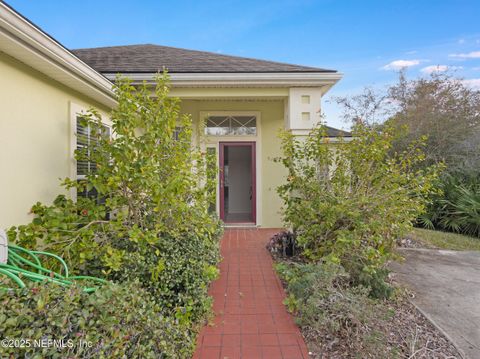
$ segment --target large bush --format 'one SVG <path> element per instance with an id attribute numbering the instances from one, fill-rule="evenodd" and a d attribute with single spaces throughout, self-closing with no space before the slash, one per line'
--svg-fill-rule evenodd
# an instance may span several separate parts
<path id="1" fill-rule="evenodd" d="M 11 347 L 4 345 L 0 346 L 1 356 L 40 358 L 189 358 L 194 345 L 191 334 L 191 329 L 162 314 L 162 309 L 149 294 L 136 283 L 125 283 L 121 285 L 109 285 L 91 294 L 84 293 L 80 287 L 74 286 L 67 288 L 50 283 L 37 283 L 15 291 L 0 291 L 0 323 L 2 339 L 11 340 L 24 340 L 24 342 L 11 342 Z M 58 341 L 56 345 L 51 342 L 41 347 L 33 341 L 46 343 L 50 340 Z"/>
<path id="2" fill-rule="evenodd" d="M 117 79 L 118 106 L 110 115 L 112 136 L 105 136 L 105 128 L 100 114 L 93 110 L 78 115 L 80 124 L 89 129 L 91 138 L 88 145 L 76 151 L 76 161 L 90 162 L 90 170 L 83 180 L 65 179 L 64 184 L 67 189 L 73 188 L 79 193 L 89 193 L 88 198 L 80 197 L 75 203 L 60 196 L 51 207 L 38 203 L 31 209 L 36 218 L 30 224 L 10 231 L 11 238 L 25 245 L 44 245 L 62 251 L 72 263 L 82 264 L 87 258 L 99 257 L 98 251 L 111 252 L 111 243 L 120 240 L 130 239 L 150 243 L 163 234 L 180 237 L 188 233 L 208 238 L 218 234 L 219 220 L 208 212 L 209 195 L 215 186 L 215 176 L 207 171 L 216 171 L 215 165 L 206 165 L 214 160 L 192 143 L 194 129 L 190 115 L 180 113 L 179 99 L 169 96 L 169 83 L 166 75 L 158 78 L 155 90 L 145 84 L 136 90 L 127 80 Z M 115 265 L 107 263 L 107 267 L 114 269 Z"/>
<path id="3" fill-rule="evenodd" d="M 353 129 L 351 141 L 330 144 L 323 127 L 316 128 L 306 139 L 299 139 L 288 133 L 283 134 L 283 156 L 280 160 L 288 170 L 287 182 L 277 189 L 284 202 L 284 221 L 294 232 L 304 257 L 314 261 L 323 259 L 340 264 L 350 273 L 352 280 L 357 283 L 366 283 L 373 288 L 374 294 L 382 296 L 386 290 L 381 282 L 386 273 L 384 266 L 392 256 L 396 239 L 410 230 L 412 223 L 425 209 L 427 195 L 433 190 L 432 184 L 436 176 L 435 168 L 422 169 L 419 165 L 424 159 L 420 143 L 413 144 L 401 153 L 390 154 L 395 134 L 393 128 L 386 126 L 381 128 L 371 127 L 358 123 Z"/>
<path id="4" fill-rule="evenodd" d="M 211 301 L 207 294 L 208 284 L 217 277 L 218 245 L 217 236 L 209 238 L 187 233 L 180 238 L 171 236 L 163 236 L 152 245 L 140 247 L 135 243 L 123 249 L 132 253 L 124 259 L 119 270 L 112 273 L 110 277 L 118 281 L 128 280 L 133 277 L 137 278 L 142 284 L 155 297 L 157 302 L 163 307 L 164 312 L 169 311 L 178 319 L 185 322 L 197 322 L 205 316 L 211 307 Z"/>
<path id="5" fill-rule="evenodd" d="M 34 216 L 32 223 L 9 230 L 9 239 L 29 248 L 49 250 L 65 258 L 74 272 L 104 277 L 120 283 L 135 280 L 152 296 L 164 315 L 172 317 L 183 326 L 194 327 L 205 316 L 211 306 L 206 287 L 217 274 L 216 265 L 219 259 L 218 241 L 221 233 L 221 226 L 217 217 L 208 212 L 212 190 L 215 186 L 215 160 L 194 145 L 193 137 L 195 130 L 190 116 L 181 114 L 178 99 L 169 96 L 168 76 L 158 77 L 155 89 L 145 84 L 135 89 L 127 80 L 117 79 L 118 106 L 110 115 L 112 136 L 107 136 L 100 114 L 92 110 L 79 115 L 80 124 L 89 130 L 91 137 L 87 146 L 76 151 L 77 161 L 88 161 L 91 169 L 83 180 L 67 179 L 63 182 L 66 188 L 89 196 L 78 196 L 76 202 L 61 194 L 51 205 L 36 203 L 31 210 Z M 126 313 L 118 312 L 121 318 Z"/>
<path id="6" fill-rule="evenodd" d="M 157 302 L 162 305 L 164 312 L 183 316 L 189 320 L 197 321 L 205 315 L 210 307 L 210 301 L 207 292 L 209 282 L 215 278 L 218 271 L 216 267 L 219 258 L 218 241 L 221 229 L 215 222 L 205 224 L 195 232 L 187 230 L 180 235 L 175 235 L 135 226 L 129 227 L 113 219 L 109 221 L 92 218 L 99 206 L 93 204 L 89 209 L 89 215 L 84 215 L 79 207 L 90 200 L 81 199 L 76 203 L 60 195 L 51 206 L 36 204 L 33 208 L 33 212 L 36 216 L 32 224 L 20 227 L 18 231 L 21 244 L 30 247 L 46 249 L 60 254 L 67 259 L 74 273 L 103 277 L 120 282 L 137 279 L 155 297 Z"/>

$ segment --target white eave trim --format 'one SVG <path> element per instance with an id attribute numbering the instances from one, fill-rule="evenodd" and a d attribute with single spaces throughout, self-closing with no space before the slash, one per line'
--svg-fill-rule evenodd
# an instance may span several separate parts
<path id="1" fill-rule="evenodd" d="M 342 78 L 343 74 L 336 72 L 290 72 L 286 73 L 169 73 L 173 87 L 258 87 L 313 87 L 324 86 L 331 87 Z M 132 80 L 134 84 L 144 82 L 152 82 L 157 74 L 153 73 L 122 73 L 121 75 Z M 111 80 L 115 80 L 116 74 L 112 73 L 104 73 L 105 76 Z"/>
<path id="2" fill-rule="evenodd" d="M 22 62 L 61 83 L 91 98 L 108 107 L 114 107 L 116 103 L 115 96 L 112 88 L 112 84 L 109 80 L 79 59 L 69 51 L 6 5 L 0 1 L 0 51 Z"/>

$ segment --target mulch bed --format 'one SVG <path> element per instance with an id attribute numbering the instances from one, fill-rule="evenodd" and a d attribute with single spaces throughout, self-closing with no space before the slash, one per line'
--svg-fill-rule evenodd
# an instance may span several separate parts
<path id="1" fill-rule="evenodd" d="M 388 304 L 395 312 L 391 318 L 387 321 L 383 331 L 388 341 L 387 345 L 391 348 L 397 348 L 398 354 L 391 357 L 394 358 L 425 359 L 444 359 L 463 358 L 451 342 L 425 318 L 406 297 Z M 311 354 L 311 358 L 320 359 L 331 359 L 366 358 L 360 353 L 353 352 L 348 343 L 349 337 L 339 338 L 337 337 L 330 340 L 324 340 L 327 338 L 319 338 L 317 333 L 313 333 L 309 332 L 308 328 L 302 328 L 302 333 L 304 337 Z M 380 356 L 371 358 L 388 358 L 390 357 Z"/>
<path id="2" fill-rule="evenodd" d="M 409 300 L 414 294 L 394 281 L 394 274 L 391 279 L 393 285 L 399 288 L 400 295 L 395 299 L 384 304 L 393 312 L 392 316 L 382 322 L 381 330 L 387 340 L 387 348 L 397 348 L 390 355 L 380 354 L 373 356 L 366 356 L 360 352 L 353 352 L 352 347 L 349 343 L 352 339 L 347 336 L 343 337 L 329 337 L 327 333 L 320 336 L 318 332 L 305 327 L 301 328 L 302 333 L 309 349 L 311 358 L 318 359 L 365 359 L 369 358 L 376 359 L 384 358 L 389 359 L 397 358 L 420 359 L 446 359 L 463 358 L 456 348 Z M 271 240 L 267 247 L 276 260 L 286 260 L 281 251 L 274 244 L 279 242 L 277 237 L 284 237 L 284 243 L 290 239 L 285 237 L 285 233 L 280 233 Z M 399 240 L 399 247 L 414 248 L 426 247 L 411 237 L 407 237 Z M 378 323 L 372 323 L 372 328 L 378 329 Z"/>

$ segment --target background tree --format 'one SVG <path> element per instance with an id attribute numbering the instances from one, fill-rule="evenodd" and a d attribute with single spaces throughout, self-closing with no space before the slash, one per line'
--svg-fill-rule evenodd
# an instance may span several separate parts
<path id="1" fill-rule="evenodd" d="M 449 171 L 464 170 L 476 170 L 480 165 L 480 92 L 465 86 L 461 80 L 447 73 L 433 73 L 428 77 L 407 81 L 405 73 L 401 72 L 397 83 L 389 88 L 388 95 L 391 103 L 395 104 L 396 112 L 387 120 L 399 130 L 403 130 L 403 135 L 396 142 L 394 148 L 401 151 L 413 141 L 425 136 L 427 140 L 425 150 L 427 164 L 444 162 Z"/>
<path id="2" fill-rule="evenodd" d="M 370 126 L 380 126 L 387 123 L 396 128 L 397 138 L 393 145 L 393 150 L 400 152 L 406 149 L 412 142 L 426 138 L 425 154 L 426 158 L 425 165 L 442 162 L 446 164 L 448 171 L 476 171 L 480 166 L 480 91 L 472 89 L 465 85 L 461 79 L 455 77 L 450 73 L 433 73 L 427 77 L 408 80 L 405 72 L 401 71 L 397 82 L 383 90 L 377 90 L 367 87 L 359 94 L 346 97 L 337 97 L 333 100 L 340 106 L 343 112 L 343 118 L 347 123 L 354 124 L 360 122 Z"/>
<path id="3" fill-rule="evenodd" d="M 358 95 L 334 99 L 342 107 L 344 120 L 354 125 L 360 123 L 380 131 L 387 126 L 393 128 L 395 137 L 390 151 L 392 156 L 405 150 L 418 140 L 425 141 L 424 153 L 425 159 L 420 166 L 428 167 L 433 164 L 445 164 L 445 170 L 436 185 L 441 190 L 431 197 L 426 213 L 418 217 L 418 223 L 428 227 L 480 236 L 480 200 L 477 194 L 480 187 L 480 91 L 472 89 L 465 85 L 462 80 L 449 73 L 433 73 L 427 77 L 408 80 L 404 71 L 401 71 L 397 82 L 382 91 L 375 91 L 368 88 Z"/>

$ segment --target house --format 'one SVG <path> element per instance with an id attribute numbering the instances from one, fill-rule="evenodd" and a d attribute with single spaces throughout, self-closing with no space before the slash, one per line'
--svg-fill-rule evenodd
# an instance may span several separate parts
<path id="1" fill-rule="evenodd" d="M 54 39 L 9 7 L 4 2 L 0 2 L 0 177 L 0 229 L 25 223 L 31 220 L 29 210 L 35 202 L 50 203 L 61 190 L 59 178 L 75 176 L 76 168 L 73 158 L 76 140 L 74 124 L 76 113 L 81 109 L 93 107 L 106 114 L 116 103 L 111 81 L 82 61 Z"/>
<path id="2" fill-rule="evenodd" d="M 0 163 L 5 169 L 0 177 L 2 205 L 0 209 L 0 228 L 28 221 L 27 210 L 36 201 L 50 202 L 59 191 L 58 178 L 79 176 L 78 167 L 73 158 L 73 151 L 76 147 L 76 113 L 92 106 L 105 113 L 116 104 L 110 88 L 118 73 L 129 78 L 135 83 L 153 82 L 156 74 L 166 68 L 171 78 L 172 95 L 181 98 L 181 112 L 190 113 L 196 125 L 205 120 L 206 126 L 196 126 L 203 132 L 205 150 L 216 154 L 221 174 L 217 190 L 216 211 L 227 224 L 278 227 L 282 226 L 280 213 L 281 203 L 275 189 L 284 180 L 285 170 L 272 160 L 281 154 L 278 131 L 283 128 L 303 137 L 319 122 L 321 98 L 343 75 L 333 70 L 154 45 L 137 45 L 68 50 L 5 4 L 0 2 L 0 70 L 2 85 L 0 92 L 1 109 L 0 140 L 2 147 Z M 334 137 L 347 134 L 329 127 L 329 136 Z"/>

